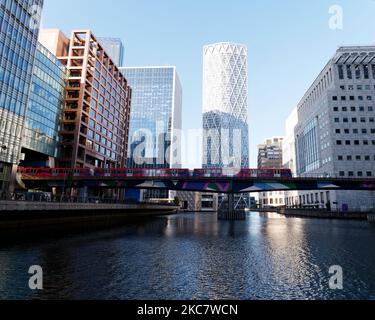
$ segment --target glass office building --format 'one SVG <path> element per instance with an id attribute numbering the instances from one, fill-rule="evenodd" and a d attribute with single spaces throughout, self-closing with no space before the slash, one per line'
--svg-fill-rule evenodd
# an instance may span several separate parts
<path id="1" fill-rule="evenodd" d="M 27 107 L 27 103 L 31 82 L 39 29 L 40 16 L 43 5 L 43 0 L 0 0 L 0 196 L 4 196 L 5 191 L 12 191 L 13 187 L 12 178 L 15 167 L 19 160 L 21 141 Z"/>
<path id="2" fill-rule="evenodd" d="M 179 167 L 181 164 L 180 152 L 179 139 L 171 143 L 172 138 L 179 134 L 182 127 L 182 121 L 181 117 L 182 107 L 182 90 L 178 75 L 175 67 L 144 67 L 142 68 L 121 68 L 122 73 L 124 74 L 133 90 L 132 101 L 132 106 L 130 119 L 128 165 L 137 168 L 168 168 Z"/>
<path id="3" fill-rule="evenodd" d="M 22 146 L 25 154 L 25 162 L 28 163 L 34 160 L 48 160 L 49 157 L 56 158 L 58 155 L 58 148 L 60 124 L 64 99 L 66 75 L 66 68 L 50 51 L 40 44 L 38 44 L 32 81 L 31 91 L 29 100 Z"/>
<path id="4" fill-rule="evenodd" d="M 122 73 L 124 74 L 133 90 L 129 132 L 129 141 L 128 166 L 136 168 L 177 168 L 181 167 L 181 148 L 179 136 L 182 126 L 182 89 L 178 75 L 175 67 L 171 66 L 165 67 L 145 67 L 121 68 Z M 173 198 L 172 193 L 160 191 L 152 191 L 142 192 L 143 196 L 136 192 L 127 190 L 127 198 L 130 193 L 132 198 L 141 198 L 145 199 L 160 198 Z"/>

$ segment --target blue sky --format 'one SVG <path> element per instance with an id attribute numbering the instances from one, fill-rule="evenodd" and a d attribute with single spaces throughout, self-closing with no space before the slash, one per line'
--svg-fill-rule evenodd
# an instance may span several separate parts
<path id="1" fill-rule="evenodd" d="M 123 40 L 125 47 L 125 66 L 154 65 L 176 65 L 180 76 L 184 91 L 183 106 L 183 130 L 200 128 L 202 115 L 202 49 L 205 44 L 226 41 L 243 43 L 248 46 L 249 76 L 249 115 L 251 166 L 256 166 L 257 145 L 267 137 L 284 134 L 285 120 L 315 78 L 340 45 L 364 45 L 375 44 L 375 0 L 341 0 L 336 1 L 322 0 L 264 0 L 260 1 L 250 0 L 207 0 L 201 1 L 184 0 L 45 0 L 42 28 L 59 28 L 69 34 L 71 29 L 91 29 L 95 35 L 119 37 Z M 343 30 L 333 30 L 329 28 L 329 8 L 334 5 L 340 5 L 343 10 Z"/>

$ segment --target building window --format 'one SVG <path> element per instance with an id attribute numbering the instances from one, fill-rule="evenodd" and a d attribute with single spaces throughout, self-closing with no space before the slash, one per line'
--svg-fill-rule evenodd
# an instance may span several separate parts
<path id="1" fill-rule="evenodd" d="M 355 75 L 357 80 L 361 79 L 361 70 L 359 65 L 356 65 L 355 68 Z"/>
<path id="2" fill-rule="evenodd" d="M 343 66 L 341 65 L 338 66 L 339 79 L 342 80 L 344 79 L 344 75 Z"/>
<path id="3" fill-rule="evenodd" d="M 369 79 L 369 67 L 368 65 L 364 65 L 363 67 L 364 71 L 364 77 L 365 79 Z"/>
<path id="4" fill-rule="evenodd" d="M 352 72 L 351 65 L 347 65 L 346 67 L 347 71 L 347 77 L 348 79 L 352 79 Z"/>
<path id="5" fill-rule="evenodd" d="M 339 173 L 340 177 L 344 177 L 345 176 L 345 172 L 344 171 L 340 171 Z"/>
<path id="6" fill-rule="evenodd" d="M 371 171 L 367 171 L 366 174 L 367 177 L 372 177 L 372 172 Z"/>
<path id="7" fill-rule="evenodd" d="M 338 140 L 336 141 L 337 145 L 342 145 L 342 141 L 340 140 Z"/>

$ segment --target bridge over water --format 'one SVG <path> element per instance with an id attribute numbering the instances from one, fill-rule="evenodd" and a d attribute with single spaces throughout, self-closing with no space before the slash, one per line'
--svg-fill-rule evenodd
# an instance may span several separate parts
<path id="1" fill-rule="evenodd" d="M 110 176 L 96 177 L 65 176 L 63 177 L 39 177 L 26 175 L 22 175 L 21 178 L 25 186 L 30 189 L 43 188 L 86 188 L 84 187 L 99 189 L 153 189 L 183 191 L 193 191 L 226 194 L 232 194 L 251 193 L 273 191 L 292 191 L 297 190 L 301 191 L 320 190 L 342 190 L 365 191 L 375 191 L 375 178 L 324 178 L 320 177 L 276 178 L 267 178 L 255 177 L 251 178 L 235 177 L 129 177 L 125 176 L 121 177 Z"/>

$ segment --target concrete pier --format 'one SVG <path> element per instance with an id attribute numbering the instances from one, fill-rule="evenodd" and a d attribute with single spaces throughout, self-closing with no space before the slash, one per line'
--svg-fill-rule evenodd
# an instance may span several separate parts
<path id="1" fill-rule="evenodd" d="M 221 220 L 245 220 L 246 218 L 246 214 L 245 210 L 236 210 L 235 207 L 234 194 L 228 194 L 228 196 L 226 204 L 221 207 L 218 211 L 218 219 Z"/>
<path id="2" fill-rule="evenodd" d="M 34 226 L 57 224 L 92 223 L 98 224 L 126 220 L 143 219 L 158 216 L 175 214 L 179 208 L 174 206 L 170 206 L 149 204 L 102 204 L 80 203 L 27 202 L 21 201 L 0 201 L 0 229 L 16 228 Z"/>

